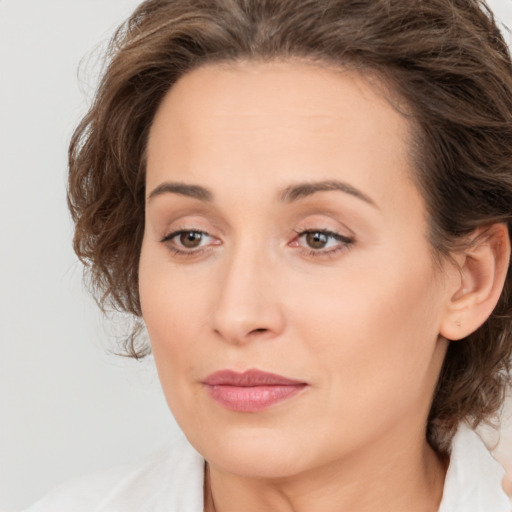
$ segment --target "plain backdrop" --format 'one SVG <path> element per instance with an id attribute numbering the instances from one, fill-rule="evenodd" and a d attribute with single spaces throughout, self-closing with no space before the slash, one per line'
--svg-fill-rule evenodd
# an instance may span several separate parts
<path id="1" fill-rule="evenodd" d="M 65 203 L 66 151 L 71 132 L 92 97 L 99 64 L 95 57 L 85 59 L 79 76 L 78 65 L 100 43 L 105 43 L 115 27 L 130 13 L 138 2 L 134 0 L 0 0 L 0 510 L 9 512 L 23 508 L 64 480 L 108 466 L 136 459 L 168 443 L 178 431 L 161 392 L 151 359 L 141 363 L 110 355 L 121 329 L 114 330 L 102 318 L 82 285 L 82 270 L 71 249 L 72 229 Z M 494 0 L 490 2 L 500 19 L 512 26 L 512 0 Z M 512 454 L 512 431 L 505 431 L 500 451 Z"/>

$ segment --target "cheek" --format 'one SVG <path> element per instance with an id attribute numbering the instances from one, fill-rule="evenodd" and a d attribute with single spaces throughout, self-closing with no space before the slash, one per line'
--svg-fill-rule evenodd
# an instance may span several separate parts
<path id="1" fill-rule="evenodd" d="M 183 383 L 179 378 L 179 374 L 188 370 L 194 361 L 192 354 L 196 347 L 192 340 L 198 340 L 197 332 L 201 323 L 200 319 L 205 317 L 197 300 L 197 288 L 184 283 L 180 272 L 170 273 L 169 261 L 162 261 L 160 256 L 153 251 L 147 250 L 143 242 L 139 270 L 139 290 L 142 314 L 150 339 L 155 362 L 166 397 L 170 401 L 167 390 L 179 391 Z"/>
<path id="2" fill-rule="evenodd" d="M 197 373 L 196 366 L 201 357 L 201 352 L 197 352 L 199 344 L 194 343 L 200 338 L 197 329 L 197 321 L 198 311 L 186 306 L 191 303 L 183 294 L 160 289 L 159 283 L 151 288 L 151 293 L 144 296 L 141 292 L 141 301 L 143 305 L 143 316 L 151 343 L 152 351 L 162 389 L 167 403 L 175 418 L 185 431 L 182 421 L 190 416 L 189 408 L 197 402 L 198 387 L 192 385 L 194 377 Z"/>
<path id="3" fill-rule="evenodd" d="M 179 289 L 179 283 L 174 282 L 166 288 L 163 279 L 152 281 L 147 281 L 146 294 L 141 288 L 141 300 L 143 316 L 154 351 L 159 353 L 168 352 L 177 352 L 177 356 L 187 354 L 187 348 L 193 348 L 195 344 L 188 342 L 195 339 L 205 314 L 201 311 L 201 305 L 197 300 L 197 294 L 186 287 L 183 290 Z"/>
<path id="4" fill-rule="evenodd" d="M 424 406 L 423 397 L 428 398 L 436 379 L 438 368 L 432 364 L 437 348 L 440 298 L 429 262 L 419 262 L 415 265 L 401 265 L 391 257 L 387 265 L 381 259 L 382 267 L 365 265 L 361 269 L 351 268 L 344 275 L 324 281 L 324 286 L 317 286 L 313 300 L 300 302 L 296 299 L 296 318 L 297 339 L 302 340 L 304 351 L 310 360 L 315 361 L 333 395 L 343 396 L 341 401 L 334 396 L 326 403 L 346 406 L 354 416 L 369 417 L 383 407 L 409 407 L 416 402 Z M 295 296 L 308 296 L 298 290 Z"/>
<path id="5" fill-rule="evenodd" d="M 139 267 L 139 291 L 142 313 L 152 344 L 159 345 L 171 340 L 178 340 L 179 337 L 173 335 L 188 326 L 192 327 L 197 324 L 200 304 L 195 308 L 191 307 L 197 297 L 197 284 L 187 280 L 186 273 L 171 263 L 167 254 L 161 247 L 156 247 L 153 241 L 144 238 L 142 245 Z"/>

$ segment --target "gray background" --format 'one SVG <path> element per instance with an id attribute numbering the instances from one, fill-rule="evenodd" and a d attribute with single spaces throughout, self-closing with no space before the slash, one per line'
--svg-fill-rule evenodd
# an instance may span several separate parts
<path id="1" fill-rule="evenodd" d="M 152 360 L 140 363 L 109 355 L 108 350 L 116 347 L 112 339 L 122 331 L 112 331 L 120 322 L 105 322 L 82 286 L 81 267 L 71 249 L 71 225 L 65 204 L 66 150 L 71 132 L 91 97 L 99 62 L 93 57 L 85 60 L 81 77 L 77 76 L 78 63 L 108 36 L 139 2 L 131 0 L 0 0 L 0 459 L 0 510 L 5 512 L 23 508 L 63 480 L 107 466 L 136 459 L 168 443 L 177 431 L 160 389 Z M 512 0 L 495 0 L 490 2 L 500 18 L 512 26 Z M 511 426 L 508 441 L 512 448 Z"/>

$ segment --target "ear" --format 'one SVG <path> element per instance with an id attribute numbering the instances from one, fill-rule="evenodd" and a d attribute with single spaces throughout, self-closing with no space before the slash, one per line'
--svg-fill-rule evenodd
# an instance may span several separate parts
<path id="1" fill-rule="evenodd" d="M 456 340 L 464 338 L 478 329 L 488 318 L 497 304 L 504 285 L 510 258 L 510 242 L 507 225 L 503 223 L 498 223 L 478 230 L 472 234 L 470 243 L 466 249 L 459 253 L 453 255 L 459 265 L 457 278 L 452 282 L 456 283 L 449 292 L 451 296 L 440 328 L 440 335 L 449 340 Z"/>

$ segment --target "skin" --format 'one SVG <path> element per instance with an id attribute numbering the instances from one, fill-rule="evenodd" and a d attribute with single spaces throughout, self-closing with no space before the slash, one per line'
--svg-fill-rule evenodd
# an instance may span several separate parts
<path id="1" fill-rule="evenodd" d="M 413 171 L 406 141 L 410 126 L 375 86 L 358 73 L 293 61 L 206 66 L 186 74 L 167 94 L 154 119 L 148 142 L 146 223 L 140 262 L 140 299 L 159 375 L 169 406 L 188 439 L 207 460 L 205 509 L 219 512 L 292 511 L 436 511 L 440 503 L 446 467 L 425 441 L 425 427 L 430 404 L 447 346 L 442 330 L 453 315 L 450 302 L 460 285 L 460 273 L 451 265 L 435 266 L 428 240 L 425 203 L 410 178 Z M 256 413 L 230 411 L 212 400 L 201 381 L 222 368 L 243 371 L 253 367 L 308 383 L 301 394 Z M 318 191 L 293 200 L 283 198 L 283 191 L 296 184 L 337 180 L 347 184 L 371 201 L 341 190 Z M 204 186 L 211 194 L 209 201 L 165 188 L 166 182 Z M 351 240 L 348 244 L 329 235 L 325 248 L 311 247 L 304 231 L 328 231 Z M 180 230 L 201 232 L 197 248 L 184 248 L 181 236 L 165 237 Z"/>

